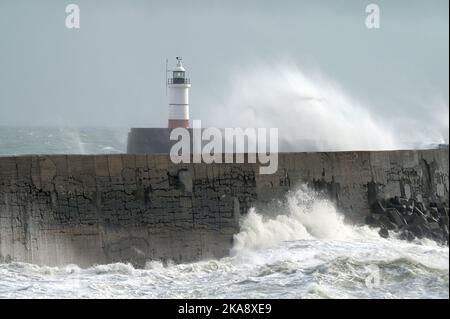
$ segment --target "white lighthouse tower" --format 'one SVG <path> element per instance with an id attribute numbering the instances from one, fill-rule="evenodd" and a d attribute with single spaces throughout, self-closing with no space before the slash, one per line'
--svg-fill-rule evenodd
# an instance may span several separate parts
<path id="1" fill-rule="evenodd" d="M 175 69 L 171 71 L 171 75 L 167 82 L 168 87 L 169 109 L 169 113 L 168 128 L 189 128 L 189 89 L 191 86 L 190 79 L 186 78 L 186 71 L 182 64 L 182 57 L 176 57 L 177 61 L 177 64 Z"/>

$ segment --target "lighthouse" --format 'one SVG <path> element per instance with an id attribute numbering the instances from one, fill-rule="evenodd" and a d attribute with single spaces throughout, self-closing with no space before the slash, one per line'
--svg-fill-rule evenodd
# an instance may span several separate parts
<path id="1" fill-rule="evenodd" d="M 174 70 L 170 71 L 170 76 L 167 80 L 169 107 L 169 113 L 168 128 L 189 128 L 189 89 L 191 86 L 190 79 L 186 78 L 186 71 L 182 64 L 182 58 L 176 56 L 177 64 Z"/>

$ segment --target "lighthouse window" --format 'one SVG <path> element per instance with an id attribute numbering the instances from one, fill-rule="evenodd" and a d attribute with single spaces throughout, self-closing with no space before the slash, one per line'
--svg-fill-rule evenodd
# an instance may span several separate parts
<path id="1" fill-rule="evenodd" d="M 183 78 L 184 76 L 184 72 L 174 72 L 174 78 Z"/>

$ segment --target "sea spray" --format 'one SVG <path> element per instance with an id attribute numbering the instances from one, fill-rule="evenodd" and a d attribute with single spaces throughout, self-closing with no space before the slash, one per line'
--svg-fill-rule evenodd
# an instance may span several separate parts
<path id="1" fill-rule="evenodd" d="M 275 127 L 279 129 L 280 148 L 286 151 L 338 151 L 361 150 L 385 150 L 411 148 L 441 143 L 448 140 L 448 108 L 448 102 L 442 102 L 436 109 L 437 117 L 428 116 L 430 112 L 424 112 L 419 123 L 411 124 L 411 118 L 403 122 L 386 112 L 382 113 L 376 106 L 358 100 L 347 90 L 321 72 L 306 71 L 293 63 L 276 63 L 272 64 L 259 64 L 248 68 L 242 67 L 231 75 L 229 91 L 226 96 L 220 97 L 206 103 L 217 104 L 217 100 L 224 101 L 217 106 L 217 112 L 213 112 L 214 118 L 203 118 L 210 125 L 220 127 L 248 127 L 249 123 L 254 127 Z M 427 104 L 424 109 L 431 106 Z"/>
<path id="2" fill-rule="evenodd" d="M 236 255 L 242 250 L 246 251 L 250 249 L 260 249 L 275 246 L 285 241 L 302 240 L 306 239 L 329 240 L 355 240 L 377 238 L 379 237 L 375 231 L 365 226 L 357 226 L 346 224 L 343 216 L 330 201 L 324 198 L 318 193 L 304 186 L 300 186 L 297 190 L 289 192 L 278 208 L 278 212 L 267 216 L 253 208 L 248 213 L 241 221 L 241 231 L 234 238 L 234 246 L 232 249 L 232 255 Z"/>

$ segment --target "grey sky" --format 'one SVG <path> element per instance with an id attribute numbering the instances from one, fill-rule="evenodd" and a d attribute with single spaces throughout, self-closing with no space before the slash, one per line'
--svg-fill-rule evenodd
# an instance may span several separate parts
<path id="1" fill-rule="evenodd" d="M 434 104 L 441 103 L 448 109 L 449 61 L 448 0 L 344 1 L 170 1 L 52 0 L 0 0 L 0 125 L 127 126 L 166 126 L 167 112 L 164 80 L 165 58 L 182 55 L 193 85 L 191 93 L 191 118 L 205 119 L 212 125 L 221 105 L 213 102 L 232 94 L 230 80 L 235 73 L 250 67 L 264 68 L 265 64 L 290 62 L 309 72 L 319 71 L 334 81 L 354 98 L 366 104 L 379 117 L 428 118 Z M 365 26 L 365 6 L 373 1 L 381 6 L 381 30 L 368 30 Z M 65 26 L 65 6 L 73 1 L 81 8 L 81 30 L 68 30 Z"/>

